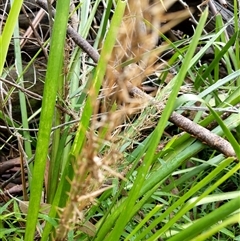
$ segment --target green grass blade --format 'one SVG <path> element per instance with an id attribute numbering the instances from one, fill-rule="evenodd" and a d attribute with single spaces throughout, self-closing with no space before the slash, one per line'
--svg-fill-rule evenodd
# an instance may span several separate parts
<path id="1" fill-rule="evenodd" d="M 175 188 L 173 187 L 179 186 L 182 184 L 183 184 L 188 180 L 189 180 L 195 176 L 199 173 L 205 170 L 211 166 L 213 166 L 217 165 L 222 161 L 225 159 L 223 155 L 221 154 L 217 156 L 212 158 L 213 159 L 208 160 L 208 162 L 198 166 L 190 171 L 189 171 L 183 175 L 177 180 L 174 181 L 174 183 L 171 183 L 161 190 L 164 192 L 169 192 Z"/>
<path id="2" fill-rule="evenodd" d="M 192 145 L 187 143 L 185 149 L 181 150 L 175 149 L 174 153 L 170 153 L 165 159 L 165 164 L 159 168 L 159 169 L 154 172 L 152 172 L 148 178 L 148 181 L 144 183 L 143 188 L 142 186 L 141 193 L 142 195 L 146 195 L 147 191 L 153 189 L 156 185 L 160 185 L 161 181 L 173 172 L 183 161 L 188 159 L 195 155 L 197 153 L 204 148 L 203 144 L 199 142 L 194 142 Z M 225 122 L 228 127 L 236 128 L 240 123 L 240 121 L 236 119 L 236 115 L 234 115 L 225 121 Z M 153 222 L 152 226 L 149 226 L 149 231 L 154 227 L 160 222 L 160 220 L 157 220 Z M 221 135 L 222 130 L 220 128 L 216 128 L 214 131 L 215 134 Z M 176 157 L 175 153 L 179 153 Z M 165 217 L 161 216 L 161 220 Z M 174 183 L 174 186 L 178 184 Z"/>
<path id="3" fill-rule="evenodd" d="M 77 132 L 73 145 L 72 150 L 70 155 L 76 157 L 80 151 L 84 142 L 85 138 L 85 133 L 88 127 L 94 104 L 94 102 L 99 91 L 107 66 L 108 59 L 110 58 L 109 53 L 111 53 L 114 45 L 117 32 L 116 32 L 120 24 L 121 20 L 125 7 L 125 1 L 119 1 L 115 11 L 109 31 L 101 53 L 99 61 L 96 69 L 94 73 L 93 79 L 91 85 L 91 91 L 93 95 L 88 97 L 82 114 L 81 123 Z"/>
<path id="4" fill-rule="evenodd" d="M 219 221 L 226 218 L 226 217 L 234 212 L 240 208 L 240 196 L 236 198 L 223 205 L 209 214 L 199 220 L 193 224 L 188 228 L 182 231 L 178 234 L 167 240 L 170 241 L 177 241 L 182 240 L 186 241 L 190 240 L 196 236 L 198 234 L 206 229 L 206 227 L 210 227 L 210 226 L 215 224 Z"/>
<path id="5" fill-rule="evenodd" d="M 148 220 L 154 216 L 154 214 L 155 214 L 161 209 L 163 205 L 156 205 L 147 215 L 137 226 L 126 238 L 125 241 L 131 240 L 129 239 L 133 237 L 131 236 L 134 236 L 142 227 L 147 221 L 150 221 Z"/>
<path id="6" fill-rule="evenodd" d="M 238 223 L 239 223 L 239 213 L 236 213 L 228 218 L 222 221 L 222 220 L 212 227 L 211 228 L 211 229 L 196 237 L 191 241 L 202 241 L 206 240 L 211 237 L 216 233 L 225 227 L 231 225 Z"/>
<path id="7" fill-rule="evenodd" d="M 52 204 L 54 196 L 55 196 L 57 188 L 58 188 L 60 174 L 63 167 L 63 153 L 65 149 L 65 146 L 66 140 L 69 134 L 69 128 L 67 128 L 58 136 L 61 137 L 57 141 L 58 148 L 57 148 L 55 157 L 54 158 L 54 166 L 52 163 L 52 168 L 51 173 L 49 169 L 49 171 L 47 195 L 48 200 L 47 198 L 48 203 Z M 51 156 L 51 162 L 52 160 L 53 156 L 52 158 Z"/>
<path id="8" fill-rule="evenodd" d="M 239 2 L 236 1 L 238 0 L 234 0 L 234 24 L 235 32 L 237 32 L 238 33 L 238 37 L 239 39 L 239 31 L 240 33 L 239 28 Z M 235 53 L 236 59 L 237 69 L 240 69 L 240 45 L 239 41 L 236 41 L 235 46 Z M 238 78 L 237 81 L 237 85 L 240 86 L 240 78 Z"/>
<path id="9" fill-rule="evenodd" d="M 33 174 L 32 186 L 30 192 L 30 199 L 27 220 L 26 231 L 25 236 L 25 240 L 33 240 L 36 227 L 42 192 L 42 188 L 45 168 L 49 144 L 51 128 L 52 126 L 52 120 L 54 112 L 56 97 L 58 85 L 58 79 L 62 72 L 63 58 L 63 54 L 64 46 L 66 35 L 66 30 L 69 12 L 69 8 L 70 0 L 58 0 L 57 3 L 56 15 L 54 24 L 53 29 L 50 51 L 43 96 L 42 108 L 36 152 L 35 159 Z"/>
<path id="10" fill-rule="evenodd" d="M 234 79 L 239 77 L 240 75 L 240 70 L 238 70 L 228 75 L 222 79 L 218 80 L 217 82 L 212 85 L 207 89 L 201 92 L 198 96 L 202 98 L 207 95 L 214 91 L 215 90 L 216 90 L 223 85 L 233 80 Z"/>
<path id="11" fill-rule="evenodd" d="M 221 50 L 220 50 L 211 63 L 201 76 L 199 74 L 197 77 L 195 81 L 198 82 L 200 78 L 204 80 L 209 76 L 211 72 L 215 67 L 219 65 L 219 61 L 220 61 L 222 57 L 235 42 L 237 37 L 239 34 L 240 33 L 235 33 Z"/>
<path id="12" fill-rule="evenodd" d="M 2 35 L 0 37 L 0 75 L 1 77 L 4 65 L 8 50 L 12 35 L 14 31 L 15 24 L 16 24 L 18 20 L 18 16 L 23 2 L 23 0 L 15 0 L 13 3 L 9 13 L 8 16 L 7 20 L 4 27 Z"/>

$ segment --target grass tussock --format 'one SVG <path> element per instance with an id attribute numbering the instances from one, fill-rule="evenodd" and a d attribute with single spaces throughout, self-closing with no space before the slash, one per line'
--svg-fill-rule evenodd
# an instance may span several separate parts
<path id="1" fill-rule="evenodd" d="M 229 105 L 236 109 L 239 102 L 239 43 L 239 26 L 235 23 L 235 34 L 226 37 L 227 26 L 216 17 L 216 29 L 210 34 L 204 34 L 208 16 L 208 10 L 203 11 L 197 20 L 193 36 L 186 36 L 179 33 L 171 40 L 166 37 L 177 32 L 170 30 L 176 25 L 193 14 L 194 10 L 190 8 L 176 12 L 167 11 L 176 1 L 172 0 L 164 1 L 133 0 L 125 1 L 85 1 L 71 5 L 71 25 L 74 21 L 74 30 L 67 29 L 67 15 L 70 1 L 58 0 L 51 33 L 48 40 L 44 41 L 44 46 L 50 46 L 39 121 L 33 123 L 37 128 L 37 137 L 25 129 L 21 149 L 22 163 L 29 163 L 34 159 L 34 164 L 29 166 L 27 183 L 24 190 L 29 192 L 30 201 L 25 191 L 22 203 L 26 206 L 23 210 L 18 208 L 18 199 L 6 200 L 7 196 L 3 190 L 2 195 L 5 204 L 2 213 L 8 213 L 10 218 L 5 215 L 0 224 L 6 234 L 0 236 L 4 240 L 25 236 L 25 240 L 41 239 L 42 240 L 135 240 L 218 240 L 218 237 L 237 239 L 239 235 L 238 218 L 239 203 L 238 162 L 239 124 L 238 111 L 219 118 L 219 110 L 228 111 Z M 213 145 L 202 141 L 197 132 L 211 125 L 216 119 L 215 127 L 209 128 L 214 137 L 224 139 L 236 154 L 227 156 Z M 177 115 L 182 123 L 187 118 L 191 119 L 189 128 L 183 125 L 184 132 L 174 124 Z M 21 224 L 24 228 L 24 234 L 9 218 L 18 219 L 13 215 L 22 215 Z M 214 58 L 204 62 L 205 52 L 211 48 Z M 22 114 L 23 125 L 26 120 L 29 115 L 27 111 Z M 219 76 L 219 65 L 225 69 L 223 77 Z M 70 36 L 66 43 L 63 25 Z M 47 213 L 40 210 L 43 205 L 47 205 Z M 6 225 L 16 231 L 7 233 Z M 15 124 L 9 121 L 8 128 L 13 128 Z M 18 132 L 21 133 L 22 127 L 19 120 Z M 235 20 L 239 13 L 235 10 L 234 16 Z M 21 55 L 16 53 L 16 58 L 21 59 Z M 26 107 L 21 104 L 21 111 Z M 189 132 L 194 127 L 196 132 Z M 33 58 L 38 58 L 39 52 Z M 16 50 L 19 43 L 15 43 Z"/>

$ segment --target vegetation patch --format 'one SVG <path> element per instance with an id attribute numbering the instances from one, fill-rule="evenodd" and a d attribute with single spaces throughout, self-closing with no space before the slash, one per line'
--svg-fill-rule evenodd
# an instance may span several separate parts
<path id="1" fill-rule="evenodd" d="M 238 1 L 158 1 L 137 0 L 99 1 L 42 0 L 10 1 L 1 1 L 0 73 L 0 240 L 135 240 L 170 240 L 240 240 L 239 218 L 240 202 L 239 182 L 240 138 L 240 97 L 239 10 Z"/>

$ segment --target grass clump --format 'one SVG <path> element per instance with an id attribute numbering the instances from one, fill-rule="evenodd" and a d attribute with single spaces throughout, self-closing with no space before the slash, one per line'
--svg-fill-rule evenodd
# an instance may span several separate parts
<path id="1" fill-rule="evenodd" d="M 239 30 L 235 20 L 235 34 L 226 36 L 226 27 L 219 14 L 216 18 L 216 31 L 208 34 L 203 34 L 209 12 L 207 8 L 201 15 L 193 36 L 186 36 L 176 41 L 172 41 L 163 34 L 179 22 L 188 17 L 188 10 L 175 13 L 165 13 L 174 1 L 122 1 L 95 2 L 85 1 L 78 5 L 71 5 L 70 21 L 81 20 L 76 29 L 81 37 L 78 43 L 71 33 L 75 33 L 74 28 L 69 30 L 67 25 L 70 2 L 58 0 L 56 8 L 55 18 L 50 40 L 50 49 L 45 80 L 38 134 L 36 140 L 36 150 L 32 159 L 26 148 L 34 149 L 34 145 L 25 145 L 22 151 L 22 166 L 34 158 L 33 166 L 28 170 L 28 187 L 25 183 L 25 196 L 16 198 L 3 192 L 2 196 L 5 204 L 1 209 L 2 217 L 0 224 L 3 231 L 2 240 L 24 239 L 29 240 L 167 240 L 238 240 L 240 233 L 238 226 L 240 202 L 238 174 L 239 168 L 239 109 L 239 57 L 236 48 L 239 44 Z M 208 143 L 198 130 L 210 129 Z M 205 54 L 210 48 L 214 58 L 203 63 Z M 181 122 L 185 122 L 187 118 L 191 120 L 187 125 L 174 125 L 178 116 Z M 34 136 L 28 131 L 22 143 L 28 143 Z M 228 141 L 225 149 L 213 142 Z M 74 42 L 64 40 L 67 32 Z M 103 6 L 102 18 L 98 19 L 98 12 Z M 18 125 L 18 135 L 22 134 L 21 124 Z M 164 58 L 169 52 L 173 52 L 169 59 Z M 28 115 L 26 110 L 22 120 L 27 119 Z M 93 40 L 92 46 L 84 39 Z M 226 71 L 220 76 L 221 66 Z M 235 10 L 234 15 L 235 19 L 239 13 Z M 220 117 L 222 110 L 226 114 Z M 22 55 L 16 54 L 20 60 Z"/>

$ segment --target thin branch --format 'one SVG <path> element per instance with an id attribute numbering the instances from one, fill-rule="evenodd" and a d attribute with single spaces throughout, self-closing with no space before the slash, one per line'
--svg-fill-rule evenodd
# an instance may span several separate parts
<path id="1" fill-rule="evenodd" d="M 77 31 L 75 31 L 72 27 L 68 26 L 67 31 L 67 33 L 79 47 L 91 57 L 95 63 L 97 63 L 99 58 L 99 53 L 83 38 L 79 35 Z M 36 3 L 46 11 L 48 12 L 48 6 L 46 1 L 42 0 L 36 0 Z M 55 15 L 56 10 L 52 8 L 52 16 L 56 16 Z"/>
<path id="2" fill-rule="evenodd" d="M 38 25 L 43 17 L 45 13 L 43 9 L 40 9 L 40 10 L 35 17 L 33 21 L 32 20 L 32 26 L 30 26 L 28 28 L 24 34 L 22 39 L 20 43 L 21 49 L 24 46 L 28 39 L 29 38 L 30 38 L 33 32 L 33 31 L 32 27 L 33 25 L 34 30 Z"/>
<path id="3" fill-rule="evenodd" d="M 236 156 L 235 152 L 233 148 L 230 143 L 223 138 L 213 133 L 207 129 L 190 120 L 189 119 L 184 117 L 176 112 L 173 112 L 169 119 L 169 121 L 170 121 L 187 132 L 195 137 L 203 143 L 219 151 L 225 155 L 228 156 Z"/>
<path id="4" fill-rule="evenodd" d="M 38 33 L 33 25 L 33 24 L 30 18 L 29 17 L 29 16 L 24 7 L 25 6 L 22 6 L 22 10 L 26 17 L 30 26 L 32 31 L 34 34 L 36 38 L 36 40 L 38 43 L 43 52 L 46 59 L 47 61 L 48 57 L 48 54 L 46 50 L 42 44 L 41 39 Z M 28 40 L 31 35 L 28 34 L 32 34 L 31 33 L 28 29 L 26 32 L 26 34 L 24 34 L 24 38 L 21 40 L 22 46 L 20 43 L 20 46 L 23 47 L 22 45 L 25 44 L 27 40 Z"/>
<path id="5" fill-rule="evenodd" d="M 28 96 L 37 100 L 42 100 L 42 96 L 40 95 L 38 95 L 38 94 L 28 90 L 29 89 L 24 88 L 21 86 L 10 81 L 6 79 L 0 78 L 0 82 L 1 81 L 7 84 L 16 88 L 24 93 L 26 93 Z"/>

